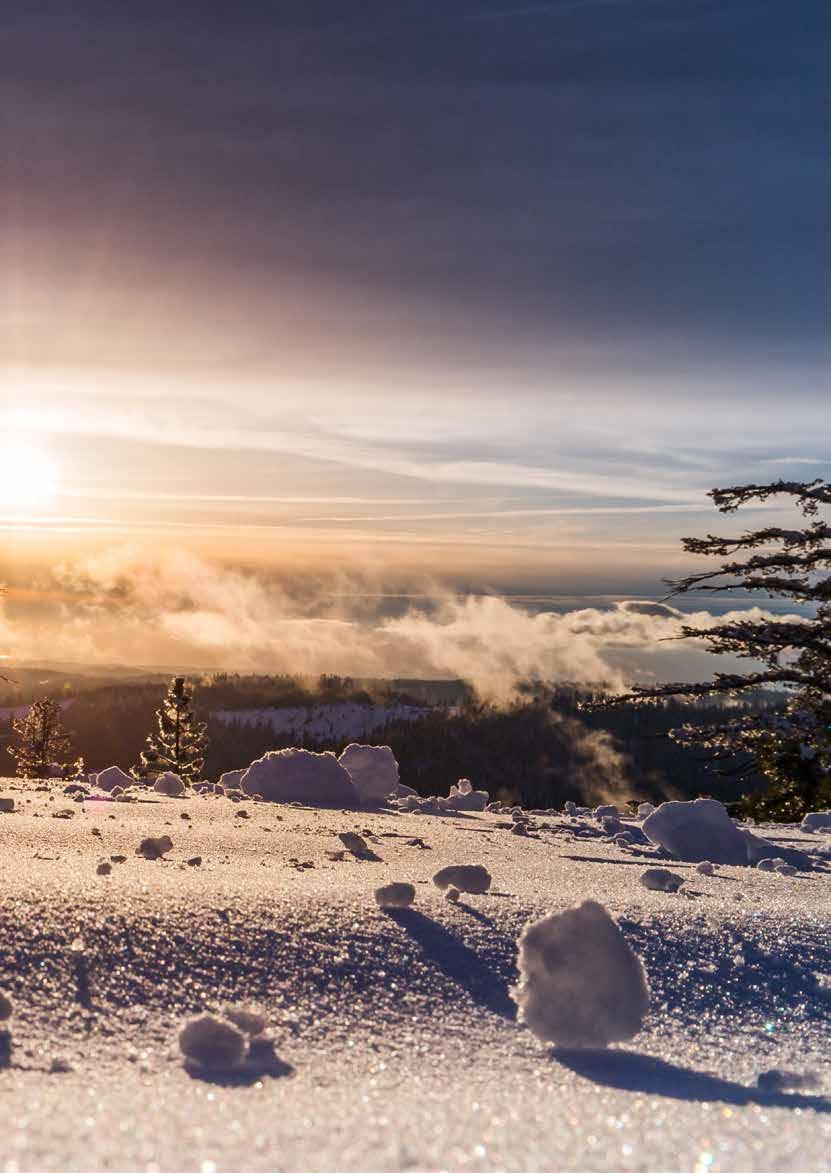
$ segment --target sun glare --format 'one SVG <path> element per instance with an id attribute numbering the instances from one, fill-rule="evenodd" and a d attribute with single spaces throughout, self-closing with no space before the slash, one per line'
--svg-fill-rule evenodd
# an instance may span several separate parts
<path id="1" fill-rule="evenodd" d="M 52 457 L 42 449 L 29 443 L 8 441 L 0 445 L 0 509 L 23 511 L 39 507 L 49 502 L 56 492 L 58 480 L 57 467 Z"/>

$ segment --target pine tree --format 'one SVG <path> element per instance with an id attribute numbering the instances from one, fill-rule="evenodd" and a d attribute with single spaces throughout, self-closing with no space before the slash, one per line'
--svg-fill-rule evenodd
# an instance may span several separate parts
<path id="1" fill-rule="evenodd" d="M 206 726 L 196 720 L 192 708 L 193 691 L 184 677 L 175 677 L 171 682 L 166 695 L 156 714 L 157 730 L 147 737 L 147 749 L 141 753 L 141 766 L 133 772 L 140 778 L 152 778 L 166 771 L 173 771 L 188 785 L 200 777 L 207 747 Z"/>
<path id="2" fill-rule="evenodd" d="M 71 739 L 62 726 L 60 704 L 53 699 L 46 698 L 33 702 L 27 714 L 12 721 L 12 727 L 18 743 L 9 747 L 9 753 L 15 758 L 18 777 L 43 778 L 49 776 L 51 764 L 57 763 L 63 766 L 67 765 L 71 750 Z"/>
<path id="3" fill-rule="evenodd" d="M 709 592 L 741 591 L 791 599 L 812 609 L 811 618 L 754 618 L 731 620 L 706 631 L 683 625 L 679 638 L 707 641 L 711 653 L 751 659 L 762 663 L 762 669 L 745 673 L 717 673 L 711 682 L 638 688 L 628 695 L 608 699 L 600 705 L 656 702 L 666 697 L 740 693 L 762 688 L 773 688 L 786 696 L 785 705 L 731 719 L 705 731 L 688 723 L 671 734 L 678 743 L 705 748 L 714 760 L 732 760 L 736 774 L 758 770 L 770 783 L 765 792 L 744 797 L 742 811 L 760 817 L 796 820 L 811 810 L 831 804 L 831 573 L 831 527 L 820 515 L 820 507 L 831 503 L 831 484 L 822 480 L 718 488 L 709 493 L 719 511 L 730 514 L 749 502 L 764 502 L 776 496 L 790 497 L 808 522 L 800 528 L 767 527 L 732 537 L 687 538 L 682 541 L 686 552 L 725 559 L 720 566 L 670 583 L 673 595 L 693 591 L 705 584 Z"/>

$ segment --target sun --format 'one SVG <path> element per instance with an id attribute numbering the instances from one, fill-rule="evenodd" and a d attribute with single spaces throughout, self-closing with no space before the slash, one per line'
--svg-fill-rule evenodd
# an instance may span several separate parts
<path id="1" fill-rule="evenodd" d="M 45 505 L 54 497 L 58 486 L 58 472 L 56 463 L 50 454 L 35 444 L 11 438 L 0 442 L 0 508 L 18 511 L 33 509 Z"/>

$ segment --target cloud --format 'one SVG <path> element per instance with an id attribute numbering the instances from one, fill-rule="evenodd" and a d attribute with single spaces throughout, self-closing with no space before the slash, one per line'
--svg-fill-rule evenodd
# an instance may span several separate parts
<path id="1" fill-rule="evenodd" d="M 505 702 L 523 680 L 538 679 L 589 685 L 603 681 L 618 689 L 635 679 L 676 678 L 687 666 L 699 679 L 711 671 L 703 650 L 672 642 L 685 622 L 705 629 L 738 615 L 760 619 L 768 614 L 757 607 L 719 617 L 705 610 L 689 615 L 664 604 L 629 601 L 562 612 L 533 611 L 497 595 L 454 595 L 438 588 L 409 604 L 402 615 L 385 616 L 368 608 L 366 582 L 340 580 L 336 589 L 289 590 L 255 575 L 214 565 L 186 552 L 151 551 L 137 545 L 113 550 L 85 562 L 56 567 L 41 611 L 33 618 L 0 611 L 0 645 L 14 662 L 74 661 L 89 664 L 159 665 L 316 675 L 325 672 L 366 676 L 462 677 L 485 699 Z"/>

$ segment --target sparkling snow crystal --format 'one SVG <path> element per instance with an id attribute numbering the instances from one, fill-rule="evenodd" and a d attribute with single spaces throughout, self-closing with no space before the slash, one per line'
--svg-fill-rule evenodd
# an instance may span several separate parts
<path id="1" fill-rule="evenodd" d="M 649 991 L 643 966 L 604 907 L 589 900 L 578 907 L 547 916 L 524 927 L 518 942 L 518 968 L 521 977 L 511 993 L 519 1008 L 519 1017 L 539 1039 L 566 1048 L 598 1048 L 633 1037 L 640 1029 L 649 1005 Z"/>
<path id="2" fill-rule="evenodd" d="M 310 805 L 335 806 L 356 806 L 359 802 L 358 793 L 347 771 L 331 752 L 315 753 L 302 749 L 293 748 L 269 752 L 251 764 L 241 779 L 241 789 L 249 796 L 259 794 L 266 800 L 285 803 L 298 802 Z"/>

